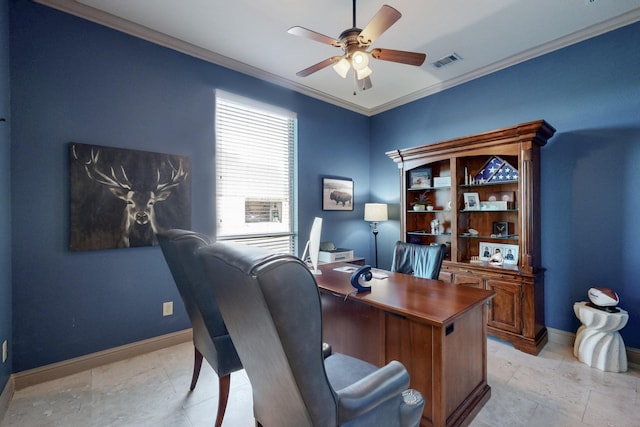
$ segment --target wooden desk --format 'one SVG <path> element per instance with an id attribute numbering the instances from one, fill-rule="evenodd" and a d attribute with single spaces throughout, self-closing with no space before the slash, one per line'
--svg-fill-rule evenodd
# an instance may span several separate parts
<path id="1" fill-rule="evenodd" d="M 427 280 L 404 274 L 384 272 L 390 276 L 385 279 L 371 279 L 372 292 L 356 294 L 350 284 L 350 273 L 334 271 L 336 267 L 348 265 L 343 262 L 318 266 L 323 274 L 315 276 L 321 293 L 323 316 L 323 338 L 337 352 L 354 356 L 379 366 L 398 359 L 410 373 L 411 387 L 421 392 L 426 400 L 421 426 L 447 427 L 468 425 L 490 396 L 490 388 L 487 382 L 486 353 L 487 311 L 486 304 L 496 293 L 476 288 L 458 286 L 435 280 Z"/>

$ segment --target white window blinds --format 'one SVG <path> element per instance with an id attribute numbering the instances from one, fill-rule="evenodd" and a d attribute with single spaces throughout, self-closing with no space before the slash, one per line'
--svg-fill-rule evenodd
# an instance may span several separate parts
<path id="1" fill-rule="evenodd" d="M 294 253 L 293 199 L 294 159 L 294 147 L 296 132 L 296 117 L 293 113 L 218 90 L 216 94 L 215 128 L 216 136 L 216 235 L 218 240 L 232 240 L 272 249 L 279 252 Z"/>

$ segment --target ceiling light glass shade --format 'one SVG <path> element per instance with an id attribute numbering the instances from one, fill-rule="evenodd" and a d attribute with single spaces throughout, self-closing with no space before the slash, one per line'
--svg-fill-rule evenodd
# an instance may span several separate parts
<path id="1" fill-rule="evenodd" d="M 350 64 L 348 60 L 347 59 L 343 57 L 333 66 L 333 68 L 336 72 L 338 74 L 343 78 L 346 78 L 346 76 L 350 68 Z"/>
<path id="2" fill-rule="evenodd" d="M 361 80 L 369 76 L 372 72 L 372 71 L 368 66 L 361 70 L 356 70 L 357 79 L 360 80 Z"/>
<path id="3" fill-rule="evenodd" d="M 364 52 L 360 51 L 356 51 L 353 55 L 352 58 L 352 62 L 353 68 L 357 71 L 362 70 L 368 67 L 369 60 L 368 55 Z"/>

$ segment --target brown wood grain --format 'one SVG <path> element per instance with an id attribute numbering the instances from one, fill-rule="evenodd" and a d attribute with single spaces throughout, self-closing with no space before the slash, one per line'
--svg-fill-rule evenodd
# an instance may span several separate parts
<path id="1" fill-rule="evenodd" d="M 383 272 L 389 276 L 384 279 L 373 279 L 367 283 L 373 290 L 358 295 L 350 283 L 351 274 L 334 270 L 349 264 L 337 263 L 320 265 L 322 275 L 315 276 L 321 294 L 323 310 L 323 339 L 332 345 L 334 351 L 351 355 L 381 366 L 392 360 L 398 360 L 406 367 L 410 375 L 410 386 L 423 394 L 425 402 L 421 426 L 450 426 L 467 425 L 490 396 L 486 370 L 486 331 L 487 302 L 496 294 L 492 291 L 471 287 L 463 287 L 440 281 L 423 279 L 399 273 Z"/>
<path id="2" fill-rule="evenodd" d="M 548 340 L 544 317 L 544 269 L 541 265 L 540 224 L 540 163 L 541 149 L 556 130 L 542 119 L 495 130 L 413 147 L 396 149 L 385 154 L 398 165 L 400 194 L 400 230 L 401 240 L 417 244 L 448 243 L 448 252 L 442 267 L 441 278 L 451 283 L 494 290 L 497 294 L 489 310 L 488 329 L 490 334 L 511 342 L 515 347 L 531 354 L 537 354 Z M 476 175 L 492 156 L 498 156 L 519 171 L 517 180 L 487 183 L 469 183 L 467 177 Z M 518 257 L 516 265 L 492 266 L 480 260 L 480 241 L 498 245 L 506 244 L 518 246 Z M 415 169 L 431 169 L 433 177 L 449 176 L 450 188 L 410 189 L 411 175 Z M 469 210 L 464 205 L 465 193 L 477 193 L 480 202 L 487 201 L 492 197 L 506 197 L 510 203 L 505 210 Z M 447 198 L 451 201 L 451 209 L 438 212 L 412 212 L 413 202 L 424 191 L 442 205 Z M 431 234 L 429 223 L 435 217 L 446 225 L 446 235 Z M 508 238 L 496 235 L 492 225 L 497 222 L 508 222 Z M 471 229 L 479 231 L 477 235 L 470 234 Z"/>

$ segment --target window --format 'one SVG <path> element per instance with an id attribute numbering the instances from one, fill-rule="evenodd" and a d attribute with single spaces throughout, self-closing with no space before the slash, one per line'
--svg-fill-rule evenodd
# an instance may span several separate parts
<path id="1" fill-rule="evenodd" d="M 296 136 L 296 117 L 294 113 L 218 90 L 216 94 L 215 124 L 216 128 L 216 234 L 217 240 L 230 240 L 268 248 L 277 251 L 293 254 L 295 240 L 293 214 L 294 210 L 294 144 Z"/>

